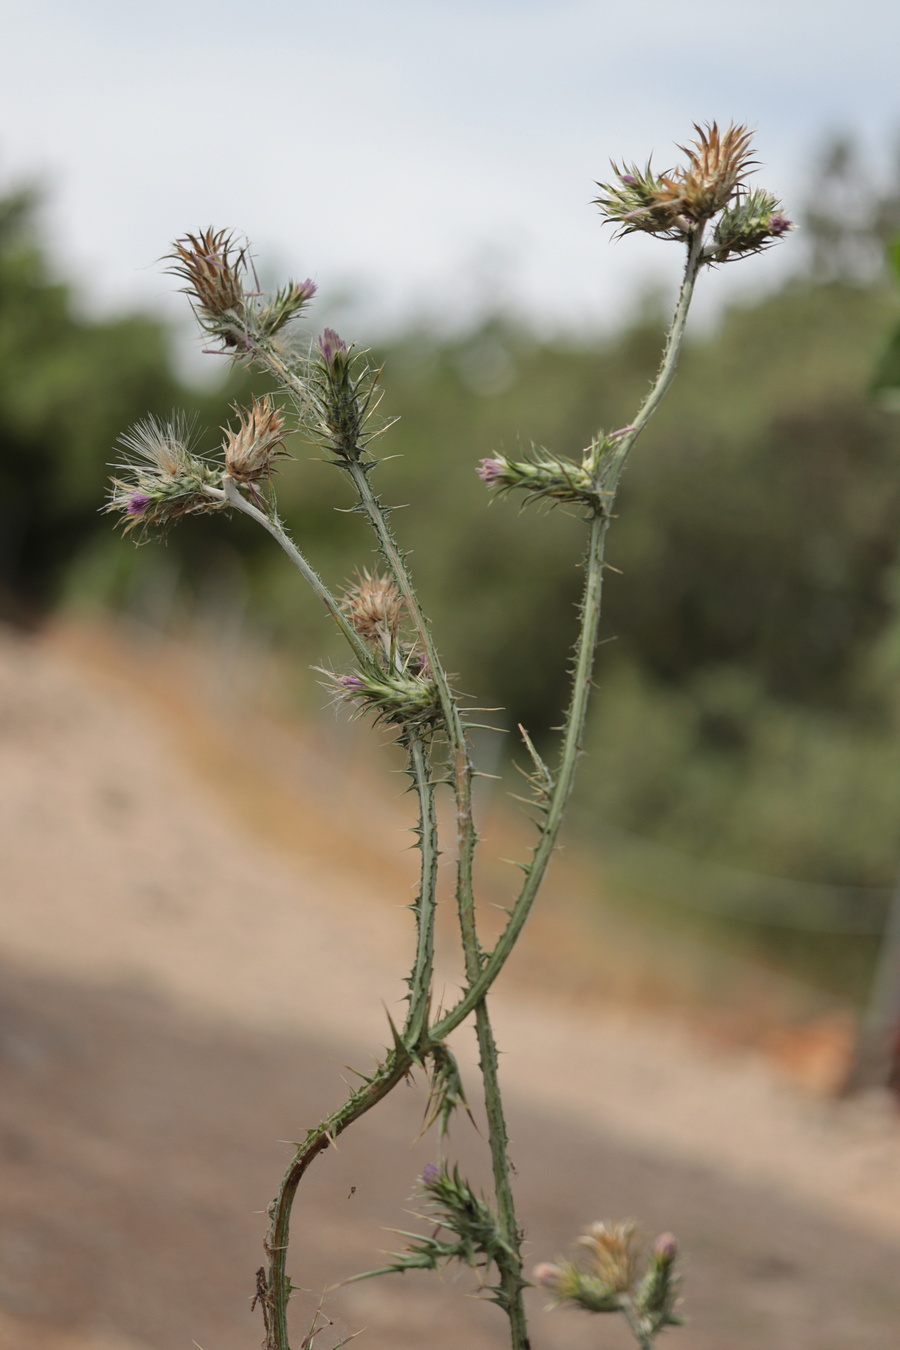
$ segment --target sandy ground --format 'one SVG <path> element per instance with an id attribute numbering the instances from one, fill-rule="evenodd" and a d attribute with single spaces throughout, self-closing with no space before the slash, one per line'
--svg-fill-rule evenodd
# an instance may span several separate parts
<path id="1" fill-rule="evenodd" d="M 409 900 L 416 856 L 406 853 L 409 803 L 396 786 L 385 801 L 349 740 L 286 729 L 190 695 L 157 648 L 127 649 L 110 637 L 68 629 L 36 641 L 5 634 L 0 642 L 0 1228 L 0 1350 L 161 1350 L 198 1343 L 206 1350 L 258 1344 L 262 1325 L 248 1307 L 267 1205 L 292 1139 L 338 1101 L 347 1064 L 364 1068 L 386 1041 L 386 1009 L 397 1009 L 410 948 Z M 900 1343 L 900 1130 L 890 1104 L 877 1096 L 839 1106 L 798 1090 L 757 1053 L 712 1050 L 673 1018 L 640 1016 L 574 993 L 564 921 L 541 921 L 494 998 L 524 1221 L 535 1260 L 553 1258 L 591 1218 L 635 1215 L 652 1231 L 674 1229 L 689 1255 L 685 1329 L 666 1333 L 673 1350 L 893 1348 Z M 435 1145 L 421 1140 L 422 1086 L 404 1089 L 356 1128 L 310 1175 L 298 1226 L 297 1277 L 310 1291 L 376 1263 L 389 1226 L 407 1227 L 411 1182 Z M 498 1312 L 470 1294 L 470 1282 L 405 1276 L 353 1285 L 328 1299 L 339 1332 L 367 1327 L 361 1346 L 502 1346 Z M 628 1345 L 613 1320 L 544 1313 L 535 1295 L 535 1346 Z M 469 1125 L 456 1127 L 452 1144 L 476 1175 L 484 1145 Z M 441 973 L 450 999 L 456 974 L 449 963 Z M 471 1064 L 470 1036 L 460 1034 L 459 1055 Z M 308 1318 L 312 1294 L 297 1307 Z"/>

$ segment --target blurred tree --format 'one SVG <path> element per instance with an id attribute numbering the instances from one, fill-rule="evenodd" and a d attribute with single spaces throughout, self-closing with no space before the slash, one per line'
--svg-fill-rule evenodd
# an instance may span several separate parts
<path id="1" fill-rule="evenodd" d="M 900 228 L 900 144 L 895 145 L 887 184 L 879 186 L 867 168 L 856 144 L 849 136 L 839 135 L 826 144 L 811 176 L 815 188 L 802 213 L 803 230 L 809 244 L 811 271 L 816 280 L 869 283 L 883 271 L 884 248 L 887 242 Z"/>
<path id="2" fill-rule="evenodd" d="M 37 240 L 34 194 L 23 190 L 0 199 L 0 611 L 8 618 L 36 620 L 57 597 L 67 568 L 97 534 L 109 537 L 108 523 L 98 516 L 116 438 L 128 425 L 149 412 L 166 417 L 175 405 L 221 413 L 222 395 L 204 399 L 185 389 L 173 373 L 171 336 L 161 322 L 137 315 L 100 322 L 78 316 L 68 287 L 53 279 Z"/>

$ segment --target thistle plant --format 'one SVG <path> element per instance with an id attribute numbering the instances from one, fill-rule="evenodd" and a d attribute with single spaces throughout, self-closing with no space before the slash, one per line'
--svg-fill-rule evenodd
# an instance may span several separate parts
<path id="1" fill-rule="evenodd" d="M 627 458 L 673 379 L 697 277 L 705 269 L 767 249 L 792 227 L 772 194 L 745 186 L 753 162 L 747 128 L 732 125 L 722 134 L 715 123 L 698 128 L 679 165 L 664 172 L 613 165 L 613 182 L 600 185 L 596 205 L 621 236 L 640 231 L 681 244 L 686 254 L 682 284 L 657 375 L 629 426 L 597 433 L 576 459 L 539 446 L 519 462 L 495 454 L 474 469 L 490 490 L 565 506 L 585 523 L 583 586 L 569 697 L 554 765 L 545 764 L 525 729 L 520 727 L 537 836 L 499 938 L 486 948 L 478 935 L 473 869 L 478 839 L 473 818 L 473 767 L 467 710 L 448 675 L 376 482 L 378 438 L 388 429 L 378 412 L 380 374 L 360 351 L 329 328 L 309 347 L 299 342 L 294 325 L 314 297 L 315 283 L 289 281 L 271 296 L 261 293 L 248 248 L 222 229 L 186 235 L 175 243 L 170 268 L 181 279 L 209 348 L 268 374 L 280 391 L 236 412 L 215 459 L 196 454 L 190 427 L 179 417 L 164 425 L 151 419 L 125 434 L 107 508 L 141 539 L 189 514 L 241 512 L 270 534 L 318 597 L 347 644 L 347 668 L 325 673 L 334 697 L 389 727 L 403 749 L 416 808 L 415 838 L 420 855 L 414 942 L 405 1016 L 377 1068 L 298 1145 L 268 1211 L 270 1221 L 255 1293 L 265 1324 L 265 1350 L 291 1350 L 287 1308 L 294 1286 L 288 1273 L 291 1216 L 306 1169 L 347 1129 L 418 1068 L 431 1079 L 426 1121 L 439 1129 L 439 1160 L 420 1177 L 419 1197 L 433 1235 L 404 1234 L 407 1249 L 365 1277 L 460 1262 L 478 1270 L 481 1288 L 507 1318 L 512 1350 L 530 1346 L 522 1292 L 531 1283 L 550 1292 L 554 1302 L 623 1315 L 640 1347 L 649 1347 L 662 1328 L 677 1322 L 676 1243 L 664 1234 L 647 1250 L 632 1224 L 594 1224 L 581 1240 L 582 1260 L 539 1265 L 528 1279 L 523 1268 L 523 1232 L 515 1209 L 496 1046 L 488 1006 L 489 992 L 519 938 L 545 877 L 569 799 L 582 746 L 598 636 L 606 538 Z M 379 570 L 360 569 L 341 594 L 332 593 L 283 524 L 272 479 L 287 431 L 300 431 L 349 481 L 380 556 Z M 453 1113 L 468 1108 L 462 1077 L 447 1038 L 468 1018 L 475 1019 L 491 1167 L 492 1194 L 481 1196 L 443 1155 Z M 436 1013 L 432 991 L 437 865 L 440 845 L 455 858 L 455 901 L 465 984 L 454 1006 Z M 449 791 L 454 804 L 450 844 L 439 839 L 436 792 Z"/>

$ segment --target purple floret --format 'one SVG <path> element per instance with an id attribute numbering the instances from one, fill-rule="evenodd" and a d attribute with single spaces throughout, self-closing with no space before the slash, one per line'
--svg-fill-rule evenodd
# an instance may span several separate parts
<path id="1" fill-rule="evenodd" d="M 486 458 L 481 460 L 475 471 L 481 480 L 487 483 L 495 482 L 501 475 L 505 467 L 503 461 L 495 458 Z"/>
<path id="2" fill-rule="evenodd" d="M 327 327 L 317 341 L 317 345 L 326 364 L 330 367 L 338 355 L 346 353 L 348 349 L 347 345 L 333 329 Z"/>
<path id="3" fill-rule="evenodd" d="M 151 501 L 150 497 L 145 494 L 139 493 L 135 493 L 129 499 L 126 509 L 126 513 L 130 516 L 136 516 L 141 515 Z"/>

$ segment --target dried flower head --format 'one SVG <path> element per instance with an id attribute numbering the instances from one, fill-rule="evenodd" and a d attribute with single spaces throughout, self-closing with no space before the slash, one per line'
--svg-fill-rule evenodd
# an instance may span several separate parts
<path id="1" fill-rule="evenodd" d="M 194 453 L 192 446 L 192 429 L 183 414 L 176 414 L 166 423 L 151 416 L 120 437 L 119 443 L 124 451 L 124 457 L 116 467 L 120 476 L 112 477 L 110 495 L 105 510 L 119 512 L 125 517 L 125 531 L 157 525 L 163 528 L 184 515 L 221 509 L 224 504 L 220 490 L 221 471 Z M 217 496 L 207 492 L 208 488 L 216 489 Z"/>
<path id="2" fill-rule="evenodd" d="M 389 577 L 363 569 L 357 576 L 356 582 L 345 590 L 342 600 L 342 607 L 349 622 L 358 634 L 373 645 L 390 652 L 395 644 L 403 609 L 403 600 L 393 580 Z"/>
<path id="3" fill-rule="evenodd" d="M 676 1268 L 677 1244 L 670 1233 L 659 1235 L 650 1250 L 633 1222 L 612 1223 L 594 1223 L 577 1242 L 590 1253 L 586 1260 L 568 1260 L 561 1258 L 555 1263 L 540 1263 L 532 1272 L 532 1282 L 552 1294 L 552 1307 L 568 1302 L 593 1313 L 624 1313 L 632 1330 L 643 1346 L 667 1325 L 680 1325 L 682 1318 L 675 1312 L 680 1282 Z"/>
<path id="4" fill-rule="evenodd" d="M 242 309 L 244 298 L 242 276 L 246 266 L 246 249 L 236 249 L 233 235 L 225 230 L 215 231 L 210 228 L 198 235 L 188 234 L 175 241 L 170 258 L 174 265 L 169 270 L 187 283 L 183 291 L 191 296 L 198 306 L 209 315 L 220 318 Z"/>
<path id="5" fill-rule="evenodd" d="M 641 231 L 669 238 L 684 239 L 726 206 L 743 184 L 747 172 L 754 163 L 750 147 L 751 133 L 744 126 L 732 124 L 721 134 L 716 122 L 702 126 L 695 124 L 697 139 L 680 148 L 687 157 L 686 164 L 656 175 L 649 162 L 643 171 L 634 164 L 623 168 L 612 165 L 618 183 L 598 185 L 602 191 L 595 201 L 608 220 L 619 225 L 621 233 Z"/>
<path id="6" fill-rule="evenodd" d="M 602 1283 L 617 1292 L 628 1292 L 635 1283 L 640 1272 L 645 1244 L 635 1223 L 630 1221 L 607 1224 L 601 1222 L 595 1223 L 578 1239 L 578 1243 L 589 1251 L 592 1271 Z"/>
<path id="7" fill-rule="evenodd" d="M 284 414 L 273 404 L 269 394 L 259 398 L 254 398 L 251 408 L 243 410 L 235 405 L 240 421 L 236 430 L 227 429 L 224 450 L 226 470 L 233 479 L 244 483 L 253 483 L 269 477 L 273 471 L 272 460 L 288 455 L 283 445 L 284 427 Z"/>
<path id="8" fill-rule="evenodd" d="M 723 135 L 714 122 L 703 126 L 696 124 L 697 138 L 686 147 L 679 147 L 688 157 L 687 166 L 677 173 L 673 185 L 678 194 L 683 212 L 693 221 L 707 220 L 725 207 L 745 179 L 748 171 L 756 162 L 752 156 L 751 144 L 752 134 L 745 126 L 731 124 Z"/>

